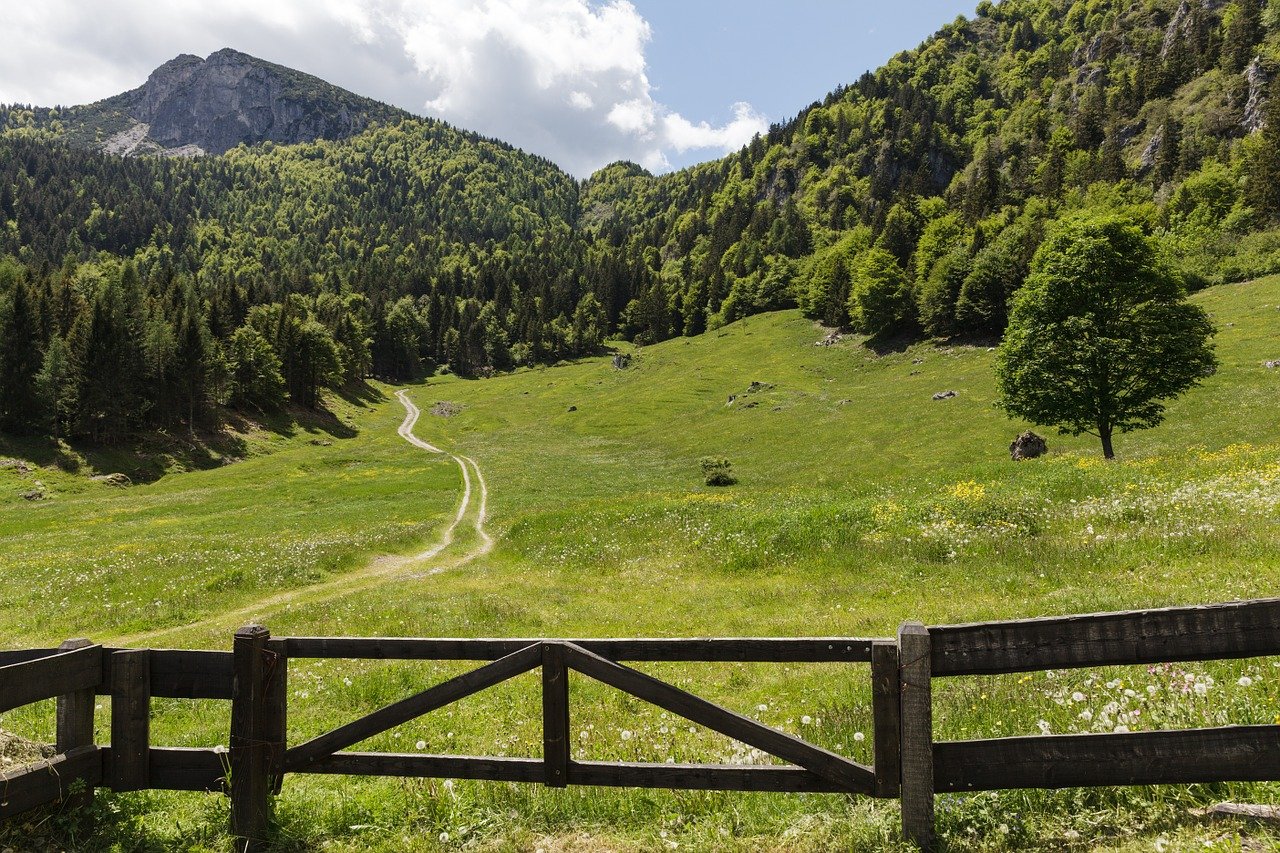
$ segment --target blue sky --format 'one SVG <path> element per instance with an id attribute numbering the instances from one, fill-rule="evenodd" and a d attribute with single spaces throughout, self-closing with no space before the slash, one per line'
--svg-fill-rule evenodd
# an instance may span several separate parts
<path id="1" fill-rule="evenodd" d="M 876 69 L 901 50 L 912 49 L 958 15 L 972 15 L 978 0 L 912 0 L 890 4 L 858 0 L 794 0 L 785 4 L 752 0 L 632 0 L 653 29 L 647 57 L 656 98 L 675 111 L 719 124 L 731 118 L 730 104 L 745 100 L 772 122 L 785 121 L 838 86 L 854 82 L 864 71 Z M 693 151 L 672 160 L 681 166 L 707 158 Z"/>
<path id="2" fill-rule="evenodd" d="M 183 52 L 204 56 L 227 46 L 310 73 L 361 94 L 498 138 L 550 159 L 580 178 L 614 160 L 628 159 L 659 172 L 722 156 L 842 84 L 849 83 L 901 50 L 912 48 L 958 14 L 971 14 L 976 0 L 913 0 L 894 4 L 847 0 L 792 0 L 786 4 L 759 0 L 216 0 L 41 0 L 5 7 L 6 50 L 0 52 L 0 101 L 49 105 L 88 103 L 139 86 L 155 67 Z"/>

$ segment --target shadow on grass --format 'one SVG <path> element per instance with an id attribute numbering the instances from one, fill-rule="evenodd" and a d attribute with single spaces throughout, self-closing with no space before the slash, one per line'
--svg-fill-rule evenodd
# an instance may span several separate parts
<path id="1" fill-rule="evenodd" d="M 912 346 L 923 343 L 932 342 L 934 346 L 941 348 L 950 347 L 966 347 L 985 348 L 998 346 L 1002 340 L 997 336 L 969 334 L 955 336 L 948 338 L 931 338 L 918 330 L 879 334 L 867 339 L 863 344 L 878 356 L 883 356 L 904 352 Z"/>
<path id="2" fill-rule="evenodd" d="M 357 436 L 359 431 L 328 409 L 290 406 L 278 411 L 247 413 L 229 409 L 218 409 L 213 419 L 192 433 L 180 426 L 170 430 L 153 430 L 136 433 L 121 443 L 105 445 L 79 440 L 65 440 L 42 436 L 24 436 L 0 433 L 0 458 L 14 457 L 42 467 L 56 467 L 70 474 L 126 474 L 134 483 L 152 483 L 174 469 L 205 470 L 220 467 L 243 458 L 249 449 L 244 436 L 259 430 L 266 430 L 285 438 L 297 437 L 299 432 L 347 440 Z M 340 389 L 336 394 L 351 406 L 367 408 L 386 401 L 386 395 L 368 383 L 363 382 Z"/>

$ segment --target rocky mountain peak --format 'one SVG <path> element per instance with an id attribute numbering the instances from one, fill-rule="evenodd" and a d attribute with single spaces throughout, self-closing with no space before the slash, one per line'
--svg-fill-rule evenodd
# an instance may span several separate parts
<path id="1" fill-rule="evenodd" d="M 227 47 L 204 58 L 184 53 L 158 67 L 141 87 L 105 102 L 122 109 L 136 124 L 114 135 L 101 147 L 114 153 L 220 154 L 240 144 L 255 144 L 268 141 L 284 144 L 343 138 L 359 133 L 373 121 L 393 121 L 404 116 L 403 112 L 339 88 L 314 77 L 257 58 Z"/>

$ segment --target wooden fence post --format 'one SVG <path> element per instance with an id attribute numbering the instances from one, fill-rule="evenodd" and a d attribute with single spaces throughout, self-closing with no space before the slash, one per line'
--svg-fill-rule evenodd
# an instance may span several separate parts
<path id="1" fill-rule="evenodd" d="M 285 639 L 272 639 L 267 642 L 267 666 L 265 694 L 266 735 L 270 745 L 269 773 L 272 780 L 272 794 L 280 794 L 284 775 L 284 761 L 287 744 L 287 677 L 288 659 Z"/>
<path id="2" fill-rule="evenodd" d="M 231 828 L 237 853 L 255 853 L 266 850 L 270 815 L 271 769 L 271 752 L 264 659 L 269 632 L 264 626 L 250 624 L 235 632 L 233 644 L 233 686 L 230 740 L 230 764 Z"/>
<path id="3" fill-rule="evenodd" d="M 114 792 L 142 790 L 148 787 L 150 771 L 149 721 L 150 717 L 150 651 L 143 650 L 122 650 L 111 653 L 110 688 L 112 702 L 111 713 L 111 742 L 107 783 Z"/>
<path id="4" fill-rule="evenodd" d="M 901 798 L 902 826 L 904 837 L 926 851 L 934 850 L 935 845 L 932 710 L 931 683 L 931 644 L 928 629 L 920 623 L 908 622 L 899 627 L 898 638 L 901 706 Z"/>
<path id="5" fill-rule="evenodd" d="M 893 798 L 899 796 L 901 773 L 901 700 L 898 647 L 896 642 L 876 640 L 873 644 L 871 666 L 873 709 L 875 793 L 876 797 Z"/>
<path id="6" fill-rule="evenodd" d="M 568 784 L 570 752 L 568 677 L 563 644 L 558 643 L 543 643 L 542 683 L 544 722 L 544 744 L 545 786 L 564 789 Z"/>
<path id="7" fill-rule="evenodd" d="M 56 708 L 56 733 L 55 748 L 59 754 L 64 754 L 75 748 L 94 745 L 95 689 L 88 688 L 57 697 Z M 71 651 L 93 645 L 89 639 L 69 639 L 59 646 L 60 652 Z M 72 805 L 87 805 L 93 799 L 93 788 L 88 786 Z"/>

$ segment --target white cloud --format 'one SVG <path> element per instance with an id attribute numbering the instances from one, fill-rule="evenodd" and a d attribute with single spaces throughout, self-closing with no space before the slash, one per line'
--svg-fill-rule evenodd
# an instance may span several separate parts
<path id="1" fill-rule="evenodd" d="M 686 118 L 660 104 L 647 77 L 645 50 L 651 35 L 649 25 L 628 0 L 221 0 L 169 0 L 161 5 L 149 0 L 43 0 L 6 9 L 7 50 L 0 52 L 0 100 L 48 104 L 86 102 L 137 86 L 154 66 L 180 52 L 205 55 L 225 45 L 312 73 L 346 88 L 504 140 L 548 157 L 580 177 L 613 160 L 633 159 L 653 169 L 667 168 L 667 152 L 703 151 L 712 156 L 736 149 L 767 128 L 767 119 L 745 103 L 732 106 L 733 119 L 720 127 Z"/>
<path id="2" fill-rule="evenodd" d="M 749 103 L 739 102 L 733 105 L 734 120 L 720 127 L 712 127 L 705 120 L 695 125 L 676 113 L 666 115 L 663 119 L 666 141 L 680 153 L 693 149 L 718 148 L 728 151 L 738 148 L 755 134 L 765 131 L 768 124 L 766 117 L 755 111 Z"/>

